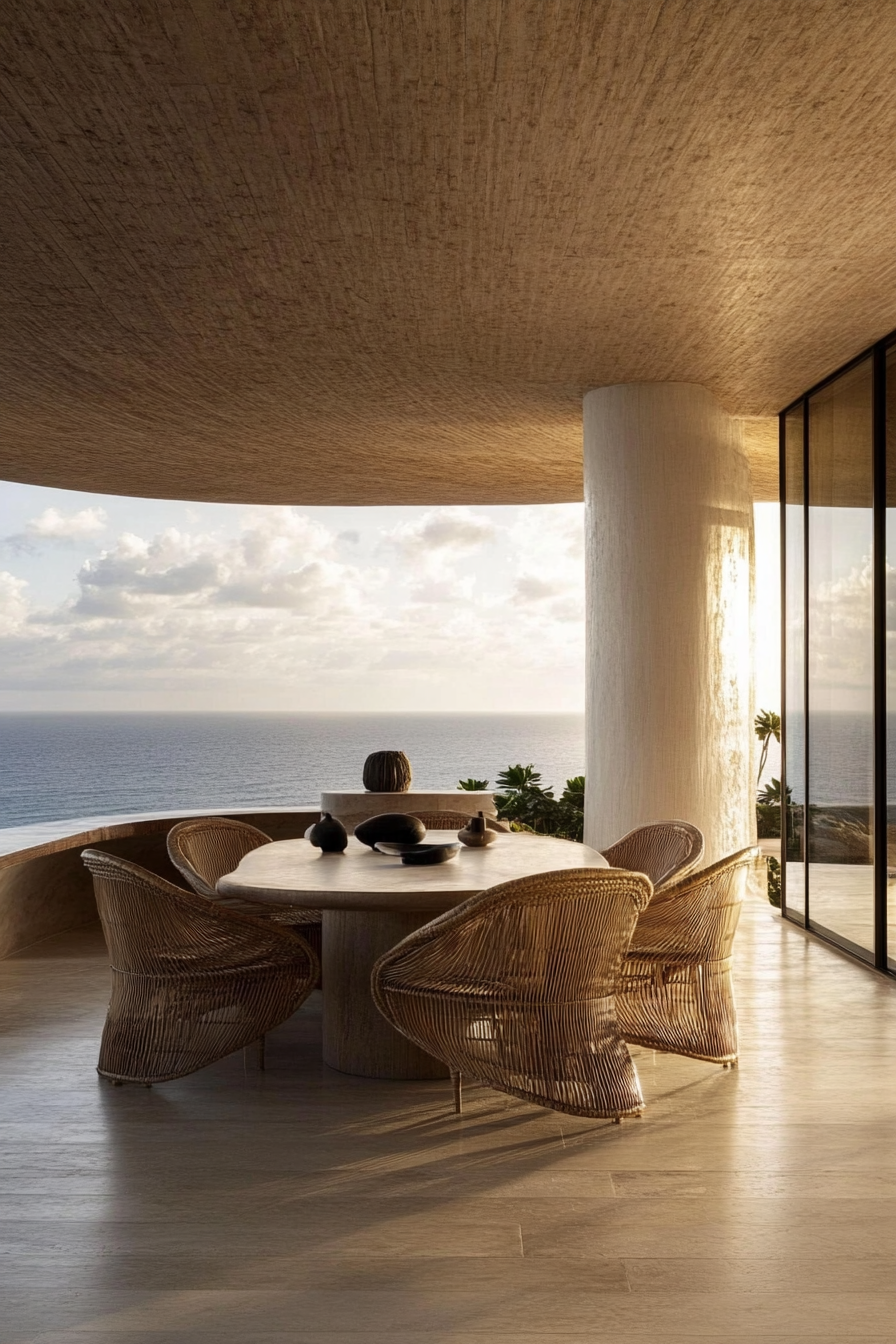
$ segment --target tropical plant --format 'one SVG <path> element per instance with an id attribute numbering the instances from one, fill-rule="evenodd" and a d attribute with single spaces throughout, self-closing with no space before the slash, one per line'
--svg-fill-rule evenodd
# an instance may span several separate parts
<path id="1" fill-rule="evenodd" d="M 510 822 L 512 828 L 581 841 L 583 826 L 584 792 L 584 777 L 574 777 L 566 781 L 566 788 L 559 799 L 555 798 L 554 791 L 541 785 L 541 774 L 531 765 L 517 765 L 509 767 L 497 776 L 497 784 L 504 792 L 494 794 L 499 817 Z"/>
<path id="2" fill-rule="evenodd" d="M 583 775 L 566 780 L 566 787 L 561 795 L 560 802 L 568 802 L 573 804 L 583 811 L 584 807 L 585 785 L 585 776 Z"/>
<path id="3" fill-rule="evenodd" d="M 489 780 L 479 780 L 472 778 L 458 781 L 458 788 L 467 791 L 480 792 L 486 790 L 489 784 Z"/>
<path id="4" fill-rule="evenodd" d="M 773 777 L 758 796 L 757 803 L 764 804 L 774 804 L 780 806 L 783 800 L 782 795 L 782 785 L 780 780 Z M 787 786 L 786 793 L 786 801 L 789 806 L 792 800 L 792 789 Z"/>
<path id="5" fill-rule="evenodd" d="M 501 789 L 514 792 L 522 792 L 534 790 L 540 791 L 541 774 L 535 771 L 533 764 L 525 766 L 519 764 L 509 767 L 497 776 L 496 784 Z"/>
<path id="6" fill-rule="evenodd" d="M 780 908 L 782 902 L 781 879 L 781 867 L 779 861 L 771 856 L 766 857 L 768 901 L 776 908 Z"/>
<path id="7" fill-rule="evenodd" d="M 762 746 L 757 777 L 757 788 L 762 775 L 767 759 L 770 742 L 773 737 L 780 744 L 781 724 L 781 718 L 777 712 L 761 710 L 754 718 L 754 730 Z"/>
<path id="8" fill-rule="evenodd" d="M 757 802 L 756 807 L 757 831 L 757 838 L 762 839 L 780 838 L 781 834 L 782 812 L 780 805 L 771 805 Z"/>

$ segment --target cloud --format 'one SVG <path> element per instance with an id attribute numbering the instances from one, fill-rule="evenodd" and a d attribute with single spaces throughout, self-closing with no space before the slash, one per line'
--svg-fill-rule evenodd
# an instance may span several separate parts
<path id="1" fill-rule="evenodd" d="M 107 690 L 177 706 L 191 693 L 212 707 L 234 702 L 253 707 L 331 703 L 338 691 L 342 707 L 398 706 L 403 686 L 434 703 L 478 696 L 486 683 L 508 704 L 528 679 L 552 684 L 556 675 L 578 685 L 582 666 L 581 563 L 574 559 L 578 510 L 566 511 L 508 509 L 497 519 L 465 509 L 428 510 L 386 533 L 375 562 L 349 563 L 343 535 L 294 508 L 263 508 L 224 512 L 220 530 L 208 529 L 209 510 L 194 522 L 146 536 L 124 531 L 109 544 L 98 544 L 77 569 L 74 594 L 43 607 L 29 600 L 27 585 L 11 573 L 0 578 L 0 686 L 101 695 Z"/>
<path id="2" fill-rule="evenodd" d="M 446 508 L 428 511 L 416 522 L 400 524 L 385 535 L 386 542 L 408 559 L 416 559 L 437 552 L 449 552 L 456 556 L 469 554 L 494 541 L 498 535 L 498 527 L 489 517 L 477 514 L 466 508 Z"/>
<path id="3" fill-rule="evenodd" d="M 866 557 L 845 576 L 810 587 L 809 606 L 811 677 L 816 688 L 823 685 L 834 691 L 871 687 L 873 655 L 872 612 L 873 575 L 870 555 Z M 896 572 L 888 565 L 886 579 L 888 626 L 896 616 Z"/>
<path id="4" fill-rule="evenodd" d="M 302 568 L 270 577 L 254 573 L 222 586 L 211 598 L 215 603 L 247 607 L 281 609 L 299 612 L 310 612 L 318 609 L 324 601 L 340 597 L 338 572 L 328 573 L 320 562 L 312 562 Z"/>
<path id="5" fill-rule="evenodd" d="M 543 573 L 547 570 L 581 574 L 584 554 L 584 518 L 582 506 L 577 504 L 552 505 L 523 507 L 519 509 L 509 530 L 510 542 L 521 556 L 529 556 L 529 568 L 536 568 Z"/>
<path id="6" fill-rule="evenodd" d="M 46 542 L 67 544 L 90 539 L 107 528 L 107 513 L 102 507 L 94 506 L 66 515 L 55 507 L 48 507 L 38 516 L 27 521 L 23 531 L 0 538 L 0 550 L 5 550 L 15 555 L 34 554 L 39 552 L 39 543 Z"/>
<path id="7" fill-rule="evenodd" d="M 564 591 L 562 584 L 557 581 L 546 580 L 530 575 L 522 575 L 517 578 L 514 588 L 513 600 L 518 603 L 524 603 L 539 602 L 556 596 Z"/>
<path id="8" fill-rule="evenodd" d="M 90 507 L 66 516 L 56 507 L 48 507 L 37 517 L 28 521 L 25 527 L 26 534 L 32 537 L 55 540 L 80 540 L 93 537 L 105 530 L 107 523 L 107 513 L 102 507 Z"/>
<path id="9" fill-rule="evenodd" d="M 557 638 L 557 626 L 584 622 L 584 527 L 583 510 L 579 504 L 520 508 L 508 533 L 508 543 L 516 562 L 516 572 L 510 599 L 522 619 L 551 628 Z"/>
<path id="10" fill-rule="evenodd" d="M 442 578 L 433 577 L 410 587 L 408 594 L 411 602 L 418 605 L 441 604 L 469 602 L 473 598 L 475 585 L 472 577 L 468 576 L 464 578 Z"/>
<path id="11" fill-rule="evenodd" d="M 0 571 L 0 635 L 7 635 L 21 628 L 27 619 L 28 609 L 25 593 L 27 586 L 26 581 L 15 577 L 7 571 Z"/>

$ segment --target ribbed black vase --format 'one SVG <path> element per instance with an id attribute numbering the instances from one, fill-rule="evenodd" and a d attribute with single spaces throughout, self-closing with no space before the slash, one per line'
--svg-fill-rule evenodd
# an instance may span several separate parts
<path id="1" fill-rule="evenodd" d="M 406 792 L 410 787 L 412 776 L 411 763 L 403 751 L 379 751 L 368 755 L 363 768 L 363 781 L 365 789 L 370 792 Z"/>

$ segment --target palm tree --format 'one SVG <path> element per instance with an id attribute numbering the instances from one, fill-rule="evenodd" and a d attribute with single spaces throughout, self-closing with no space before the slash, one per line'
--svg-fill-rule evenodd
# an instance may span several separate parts
<path id="1" fill-rule="evenodd" d="M 486 790 L 489 784 L 489 780 L 478 780 L 474 778 L 458 781 L 458 788 L 461 790 L 479 792 Z"/>
<path id="2" fill-rule="evenodd" d="M 757 780 L 757 788 L 766 764 L 770 741 L 772 737 L 780 744 L 781 724 L 780 715 L 773 711 L 760 711 L 756 716 L 754 722 L 754 729 L 757 737 L 762 745 Z"/>

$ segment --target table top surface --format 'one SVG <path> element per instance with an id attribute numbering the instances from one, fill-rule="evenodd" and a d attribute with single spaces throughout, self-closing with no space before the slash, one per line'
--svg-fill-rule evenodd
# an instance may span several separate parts
<path id="1" fill-rule="evenodd" d="M 298 904 L 320 909 L 355 910 L 412 910 L 442 912 L 493 885 L 537 873 L 585 867 L 608 868 L 607 859 L 590 847 L 554 837 L 499 833 L 491 844 L 480 849 L 462 846 L 456 858 L 431 866 L 404 865 L 399 858 L 373 851 L 351 836 L 343 854 L 323 854 L 303 839 L 272 842 L 249 853 L 232 873 L 223 876 L 216 886 L 221 894 L 275 904 Z M 426 842 L 456 841 L 456 831 L 427 831 Z"/>

